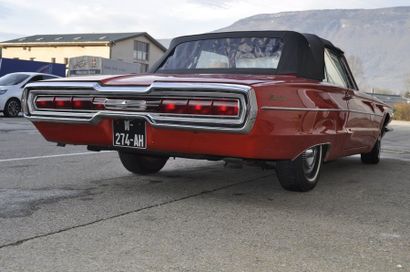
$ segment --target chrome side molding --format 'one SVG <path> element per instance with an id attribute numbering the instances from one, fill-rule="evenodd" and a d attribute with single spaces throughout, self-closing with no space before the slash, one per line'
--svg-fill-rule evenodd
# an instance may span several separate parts
<path id="1" fill-rule="evenodd" d="M 373 115 L 381 117 L 383 117 L 383 115 L 377 114 L 376 113 L 360 111 L 347 109 L 343 109 L 325 108 L 313 108 L 293 107 L 286 107 L 266 106 L 262 106 L 261 109 L 264 110 L 284 111 L 301 111 L 320 112 L 349 112 L 361 114 Z"/>

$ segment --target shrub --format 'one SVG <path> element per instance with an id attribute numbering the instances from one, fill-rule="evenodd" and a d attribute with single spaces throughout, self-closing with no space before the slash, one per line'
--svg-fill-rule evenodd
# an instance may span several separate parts
<path id="1" fill-rule="evenodd" d="M 400 104 L 395 104 L 393 108 L 394 114 L 394 118 L 395 120 L 399 120 L 410 121 L 410 104 L 406 103 L 398 103 Z"/>

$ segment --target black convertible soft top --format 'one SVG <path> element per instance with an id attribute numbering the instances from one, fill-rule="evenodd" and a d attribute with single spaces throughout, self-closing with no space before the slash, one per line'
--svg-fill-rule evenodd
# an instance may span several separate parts
<path id="1" fill-rule="evenodd" d="M 162 58 L 154 66 L 151 71 L 155 73 L 184 73 L 201 72 L 224 73 L 268 74 L 294 74 L 300 77 L 322 81 L 324 78 L 324 51 L 326 47 L 339 55 L 343 55 L 343 51 L 336 47 L 329 41 L 312 34 L 307 34 L 290 31 L 239 31 L 235 32 L 227 32 L 211 33 L 178 37 L 172 40 L 169 48 Z M 175 49 L 178 45 L 186 42 L 211 39 L 230 38 L 246 38 L 248 37 L 265 37 L 280 38 L 284 43 L 282 54 L 277 69 L 261 69 L 257 68 L 241 69 L 214 69 L 206 71 L 195 71 L 188 69 L 183 71 L 179 70 L 178 71 L 166 70 L 168 71 L 159 70 L 165 62 L 167 58 L 173 55 Z"/>

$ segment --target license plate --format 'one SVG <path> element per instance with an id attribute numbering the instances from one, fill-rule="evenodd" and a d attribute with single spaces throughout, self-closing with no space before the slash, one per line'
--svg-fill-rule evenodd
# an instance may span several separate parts
<path id="1" fill-rule="evenodd" d="M 113 146 L 123 147 L 143 149 L 146 149 L 146 124 L 145 120 L 136 119 L 134 120 L 115 119 L 113 122 Z"/>

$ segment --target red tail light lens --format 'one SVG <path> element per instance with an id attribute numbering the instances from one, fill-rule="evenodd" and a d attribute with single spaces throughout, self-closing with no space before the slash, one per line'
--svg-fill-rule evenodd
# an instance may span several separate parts
<path id="1" fill-rule="evenodd" d="M 91 97 L 73 97 L 72 102 L 73 109 L 86 110 L 92 110 L 93 108 L 93 98 Z"/>
<path id="2" fill-rule="evenodd" d="M 212 113 L 212 100 L 190 100 L 188 104 L 189 112 L 190 114 L 203 115 L 211 115 Z"/>
<path id="3" fill-rule="evenodd" d="M 106 98 L 99 98 L 97 97 L 93 99 L 93 108 L 97 110 L 105 110 L 105 103 L 104 105 Z"/>
<path id="4" fill-rule="evenodd" d="M 203 115 L 210 115 L 233 116 L 237 116 L 239 113 L 239 100 L 201 100 L 197 99 L 193 100 L 171 99 L 163 99 L 161 103 L 160 112 L 163 113 L 188 114 Z"/>
<path id="5" fill-rule="evenodd" d="M 82 97 L 60 96 L 55 97 L 51 96 L 41 96 L 36 98 L 35 103 L 36 107 L 40 109 L 65 109 L 88 110 L 105 110 L 105 98 L 91 97 Z"/>
<path id="6" fill-rule="evenodd" d="M 72 107 L 72 97 L 55 97 L 54 100 L 55 108 L 60 109 L 71 109 Z"/>
<path id="7" fill-rule="evenodd" d="M 35 103 L 36 107 L 41 109 L 42 108 L 54 108 L 55 106 L 54 101 L 54 97 L 38 97 L 35 101 Z"/>
<path id="8" fill-rule="evenodd" d="M 184 114 L 188 113 L 188 109 L 187 104 L 188 104 L 188 100 L 169 99 L 165 99 L 161 101 L 160 110 L 162 112 L 167 113 Z"/>
<path id="9" fill-rule="evenodd" d="M 237 116 L 239 112 L 239 105 L 238 101 L 230 100 L 214 100 L 213 103 L 213 114 L 216 115 L 233 116 Z"/>

